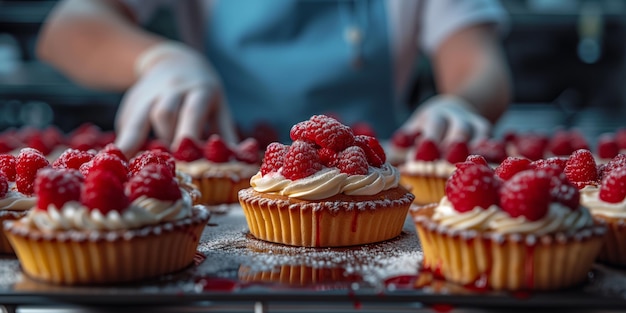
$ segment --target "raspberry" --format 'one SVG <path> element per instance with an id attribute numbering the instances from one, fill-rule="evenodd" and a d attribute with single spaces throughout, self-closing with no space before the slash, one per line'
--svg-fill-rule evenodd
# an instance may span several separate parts
<path id="1" fill-rule="evenodd" d="M 157 139 L 153 139 L 151 140 L 150 140 L 146 143 L 145 150 L 154 151 L 158 151 L 170 153 L 168 146 L 162 141 Z"/>
<path id="2" fill-rule="evenodd" d="M 257 140 L 253 138 L 247 138 L 238 145 L 234 151 L 235 158 L 240 161 L 250 164 L 257 164 L 259 160 L 259 148 L 260 150 L 259 144 Z"/>
<path id="3" fill-rule="evenodd" d="M 80 201 L 81 191 L 82 177 L 78 170 L 64 168 L 60 169 L 52 168 L 44 168 L 38 172 L 34 184 L 34 189 L 37 199 L 37 208 L 41 210 L 47 210 L 50 205 L 54 205 L 58 209 L 62 208 L 65 203 L 71 201 Z"/>
<path id="4" fill-rule="evenodd" d="M 16 179 L 16 159 L 13 155 L 7 154 L 1 154 L 0 157 L 0 172 L 1 172 L 5 175 L 9 182 L 10 181 L 15 181 Z"/>
<path id="5" fill-rule="evenodd" d="M 440 152 L 437 145 L 432 140 L 428 139 L 424 139 L 419 142 L 416 150 L 414 158 L 415 160 L 426 161 L 433 161 L 439 159 L 440 156 Z"/>
<path id="6" fill-rule="evenodd" d="M 233 153 L 226 143 L 223 141 L 219 135 L 214 134 L 209 137 L 204 147 L 204 155 L 207 160 L 217 163 L 221 163 L 228 162 Z"/>
<path id="7" fill-rule="evenodd" d="M 537 221 L 546 215 L 551 201 L 551 191 L 550 187 L 551 181 L 551 176 L 545 171 L 526 170 L 516 174 L 510 179 L 504 183 L 500 191 L 500 205 L 503 211 L 507 212 L 512 218 L 522 216 L 531 221 Z"/>
<path id="8" fill-rule="evenodd" d="M 293 141 L 300 140 L 309 140 L 314 141 L 314 137 L 313 135 L 309 134 L 308 129 L 310 128 L 309 124 L 311 124 L 309 120 L 305 121 L 303 121 L 298 123 L 293 126 L 292 127 L 290 131 L 290 137 Z M 309 138 L 313 138 L 313 139 L 309 139 Z"/>
<path id="9" fill-rule="evenodd" d="M 81 194 L 81 202 L 91 210 L 99 210 L 104 216 L 111 211 L 123 212 L 128 207 L 130 202 L 124 191 L 124 185 L 115 174 L 105 170 L 97 170 L 93 171 L 90 171 L 85 178 L 84 185 Z"/>
<path id="10" fill-rule="evenodd" d="M 360 135 L 372 137 L 376 137 L 376 135 L 375 131 L 371 125 L 365 122 L 359 122 L 352 124 L 351 127 L 353 134 L 356 136 Z"/>
<path id="11" fill-rule="evenodd" d="M 53 146 L 44 141 L 44 139 L 41 135 L 40 133 L 37 133 L 32 136 L 26 141 L 26 146 L 33 148 L 39 151 L 44 155 L 47 155 L 51 153 L 53 149 Z"/>
<path id="12" fill-rule="evenodd" d="M 626 128 L 619 128 L 621 129 L 617 129 L 615 133 L 615 139 L 620 149 L 626 149 Z"/>
<path id="13" fill-rule="evenodd" d="M 308 137 L 309 140 L 313 140 L 317 144 L 322 147 L 328 148 L 338 152 L 354 144 L 354 135 L 351 128 L 342 124 L 334 118 L 323 115 L 314 115 L 309 119 L 308 129 L 306 129 L 305 133 L 314 138 Z"/>
<path id="14" fill-rule="evenodd" d="M 579 206 L 580 202 L 580 194 L 579 189 L 568 180 L 564 173 L 561 172 L 557 174 L 549 173 L 550 167 L 545 170 L 551 177 L 550 192 L 551 196 L 551 200 L 562 204 L 568 207 L 572 210 L 577 210 Z M 552 164 L 552 169 L 559 168 Z"/>
<path id="15" fill-rule="evenodd" d="M 503 141 L 506 143 L 514 143 L 517 139 L 518 136 L 516 132 L 511 130 L 508 131 L 503 134 Z"/>
<path id="16" fill-rule="evenodd" d="M 0 136 L 0 153 L 4 153 L 3 154 L 11 152 L 11 151 L 19 146 L 19 142 L 16 142 L 15 138 L 10 137 L 8 134 L 3 134 L 1 135 Z"/>
<path id="17" fill-rule="evenodd" d="M 560 130 L 555 132 L 549 144 L 548 148 L 551 153 L 557 156 L 568 156 L 574 151 L 571 144 L 570 139 L 570 133 L 564 130 Z"/>
<path id="18" fill-rule="evenodd" d="M 626 198 L 626 168 L 619 168 L 621 169 L 614 170 L 608 173 L 603 179 L 600 187 L 599 196 L 600 199 L 606 202 L 613 203 L 618 203 L 622 201 Z"/>
<path id="19" fill-rule="evenodd" d="M 82 164 L 87 162 L 94 158 L 95 154 L 91 151 L 85 151 L 69 148 L 71 149 L 67 149 L 53 162 L 52 167 L 58 169 L 62 168 L 79 169 Z"/>
<path id="20" fill-rule="evenodd" d="M 131 177 L 127 184 L 127 188 L 130 201 L 133 201 L 141 196 L 145 196 L 149 198 L 153 198 L 166 201 L 176 201 L 182 197 L 180 189 L 174 176 L 172 176 L 167 166 L 162 164 L 149 164 L 140 170 L 135 176 Z"/>
<path id="21" fill-rule="evenodd" d="M 470 154 L 482 155 L 488 162 L 495 163 L 501 163 L 507 156 L 505 145 L 503 142 L 493 139 L 485 139 L 473 144 L 470 148 Z"/>
<path id="22" fill-rule="evenodd" d="M 531 161 L 525 158 L 517 157 L 507 157 L 495 170 L 496 175 L 503 180 L 507 180 L 517 173 L 526 170 L 530 168 Z"/>
<path id="23" fill-rule="evenodd" d="M 612 135 L 608 134 L 604 134 L 600 136 L 599 135 L 597 147 L 598 156 L 603 159 L 611 159 L 619 154 L 619 148 L 617 143 L 615 139 Z"/>
<path id="24" fill-rule="evenodd" d="M 472 211 L 476 206 L 485 209 L 491 206 L 498 203 L 498 190 L 501 183 L 490 168 L 486 166 L 477 164 L 473 164 L 461 169 L 457 169 L 448 180 L 445 187 L 446 195 L 456 211 L 461 212 Z"/>
<path id="25" fill-rule="evenodd" d="M 607 163 L 605 165 L 603 171 L 602 170 L 603 175 L 607 175 L 609 171 L 610 172 L 621 168 L 626 168 L 626 155 L 622 154 L 619 154 L 614 157 Z"/>
<path id="26" fill-rule="evenodd" d="M 366 153 L 360 147 L 356 146 L 351 146 L 338 153 L 337 158 L 337 168 L 343 173 L 350 175 L 366 175 L 369 169 L 368 164 Z"/>
<path id="27" fill-rule="evenodd" d="M 322 164 L 328 167 L 336 167 L 337 163 L 337 154 L 334 150 L 327 148 L 321 148 L 317 150 L 318 155 Z"/>
<path id="28" fill-rule="evenodd" d="M 304 141 L 296 140 L 289 148 L 284 158 L 283 170 L 282 173 L 284 177 L 291 180 L 295 180 L 309 176 L 315 173 L 321 169 L 322 165 L 314 145 Z"/>
<path id="29" fill-rule="evenodd" d="M 111 172 L 123 182 L 126 182 L 128 179 L 129 171 L 126 163 L 114 154 L 103 153 L 99 153 L 90 161 L 91 165 L 90 170 L 106 170 Z"/>
<path id="30" fill-rule="evenodd" d="M 535 160 L 530 163 L 530 168 L 537 170 L 545 170 L 554 175 L 561 174 L 564 170 L 568 159 L 560 157 L 551 157 L 546 159 Z"/>
<path id="31" fill-rule="evenodd" d="M 97 145 L 103 147 L 105 147 L 110 144 L 113 144 L 116 138 L 115 132 L 113 131 L 106 131 L 108 132 L 103 132 L 98 136 L 98 140 Z"/>
<path id="32" fill-rule="evenodd" d="M 376 138 L 370 136 L 360 135 L 356 135 L 354 141 L 355 139 L 354 145 L 362 148 L 366 156 L 369 165 L 376 167 L 380 167 L 385 163 L 386 159 L 385 151 Z"/>
<path id="33" fill-rule="evenodd" d="M 569 180 L 581 188 L 588 184 L 592 184 L 596 182 L 598 177 L 597 173 L 597 169 L 594 157 L 590 151 L 585 149 L 580 149 L 572 153 L 565 166 L 564 172 Z"/>
<path id="34" fill-rule="evenodd" d="M 121 160 L 127 163 L 128 163 L 128 160 L 124 153 L 114 144 L 110 143 L 105 145 L 103 149 L 99 152 L 104 153 L 112 154 L 116 156 Z"/>
<path id="35" fill-rule="evenodd" d="M 465 141 L 454 141 L 448 146 L 446 151 L 445 158 L 448 162 L 453 164 L 465 161 L 469 154 L 469 147 Z"/>
<path id="36" fill-rule="evenodd" d="M 128 166 L 130 174 L 133 175 L 137 174 L 141 169 L 149 164 L 163 164 L 167 166 L 174 177 L 175 175 L 175 160 L 171 154 L 165 152 L 159 151 L 144 151 L 131 160 L 129 166 Z"/>
<path id="37" fill-rule="evenodd" d="M 473 155 L 468 155 L 465 161 L 467 162 L 489 166 L 487 160 L 481 155 L 477 155 L 471 154 Z"/>
<path id="38" fill-rule="evenodd" d="M 570 131 L 570 139 L 573 152 L 580 149 L 584 149 L 589 150 L 590 148 L 588 143 L 585 137 L 580 130 L 575 129 Z"/>
<path id="39" fill-rule="evenodd" d="M 30 148 L 23 148 L 18 155 L 16 159 L 16 184 L 18 191 L 26 195 L 32 195 L 34 191 L 34 181 L 38 170 L 42 168 L 47 167 L 50 165 L 47 159 L 37 150 Z"/>
<path id="40" fill-rule="evenodd" d="M 83 151 L 87 151 L 93 149 L 97 149 L 97 145 L 98 139 L 97 135 L 92 133 L 86 132 L 87 133 L 82 133 L 71 136 L 68 143 L 70 148 L 79 150 Z"/>
<path id="41" fill-rule="evenodd" d="M 398 130 L 392 135 L 391 140 L 391 144 L 394 146 L 402 148 L 408 148 L 412 147 L 415 143 L 416 139 L 420 136 L 419 132 L 410 133 L 406 131 L 402 130 Z"/>
<path id="42" fill-rule="evenodd" d="M 199 145 L 197 145 L 195 141 L 189 138 L 185 137 L 178 146 L 176 150 L 173 154 L 174 158 L 181 161 L 190 162 L 195 161 L 203 157 L 203 152 Z"/>
<path id="43" fill-rule="evenodd" d="M 249 137 L 250 136 L 256 139 L 259 143 L 260 151 L 265 149 L 270 143 L 275 142 L 279 140 L 279 135 L 275 128 L 270 124 L 266 122 L 262 121 L 255 124 Z M 247 136 L 241 136 L 245 138 Z"/>
<path id="44" fill-rule="evenodd" d="M 6 195 L 8 191 L 9 187 L 8 179 L 7 178 L 1 170 L 0 173 L 0 198 L 4 198 Z"/>
<path id="45" fill-rule="evenodd" d="M 538 134 L 529 134 L 517 138 L 516 142 L 516 146 L 519 154 L 531 160 L 537 160 L 543 158 L 546 149 L 549 142 L 548 138 L 546 136 Z"/>
<path id="46" fill-rule="evenodd" d="M 277 172 L 282 167 L 284 163 L 284 159 L 286 154 L 290 147 L 277 142 L 273 142 L 267 146 L 261 167 L 261 172 L 263 176 L 271 172 Z"/>

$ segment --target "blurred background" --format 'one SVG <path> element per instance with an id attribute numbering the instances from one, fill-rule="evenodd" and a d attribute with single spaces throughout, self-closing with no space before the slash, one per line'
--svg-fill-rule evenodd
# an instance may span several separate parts
<path id="1" fill-rule="evenodd" d="M 626 0 L 501 0 L 510 14 L 510 27 L 502 40 L 512 70 L 515 90 L 512 107 L 497 125 L 495 131 L 496 137 L 510 130 L 552 132 L 556 127 L 579 128 L 592 142 L 600 133 L 609 132 L 626 125 Z M 94 91 L 77 86 L 48 66 L 36 60 L 33 50 L 40 26 L 56 1 L 28 0 L 0 0 L 0 130 L 25 126 L 44 127 L 54 124 L 64 131 L 70 131 L 85 122 L 91 122 L 106 130 L 112 129 L 115 112 L 121 95 Z M 415 86 L 407 96 L 407 103 L 416 103 L 434 93 L 428 60 L 418 63 L 415 73 Z M 153 30 L 167 29 L 172 18 L 164 12 L 156 15 L 151 25 Z M 160 32 L 170 37 L 174 35 Z"/>

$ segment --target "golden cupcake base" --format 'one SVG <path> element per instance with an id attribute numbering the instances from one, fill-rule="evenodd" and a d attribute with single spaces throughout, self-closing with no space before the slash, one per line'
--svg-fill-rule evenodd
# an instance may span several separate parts
<path id="1" fill-rule="evenodd" d="M 39 231 L 17 221 L 8 221 L 4 223 L 4 232 L 13 246 L 25 274 L 36 280 L 57 284 L 67 285 L 108 284 L 136 281 L 182 270 L 193 263 L 198 243 L 204 228 L 209 218 L 209 213 L 201 207 L 194 207 L 192 216 L 179 221 L 162 223 L 131 230 L 109 231 Z"/>
<path id="2" fill-rule="evenodd" d="M 237 203 L 238 201 L 238 192 L 243 189 L 250 187 L 249 178 L 237 180 L 227 177 L 212 177 L 214 176 L 206 177 L 207 176 L 198 178 L 196 177 L 192 178 L 192 183 L 197 187 L 201 194 L 200 197 L 200 203 L 207 205 L 213 205 Z"/>
<path id="3" fill-rule="evenodd" d="M 26 210 L 24 211 L 0 210 L 0 226 L 6 221 L 11 221 L 18 220 L 23 217 L 26 216 L 27 212 Z M 0 254 L 14 254 L 14 251 L 8 239 L 3 232 L 0 232 Z"/>
<path id="4" fill-rule="evenodd" d="M 399 187 L 370 196 L 349 196 L 340 194 L 323 200 L 311 201 L 289 198 L 281 195 L 259 193 L 250 188 L 244 189 L 239 192 L 239 199 L 245 215 L 251 234 L 255 237 L 262 240 L 294 246 L 317 247 L 335 247 L 357 245 L 379 242 L 393 238 L 400 234 L 410 205 L 414 196 L 404 188 Z"/>
<path id="5" fill-rule="evenodd" d="M 594 217 L 598 222 L 607 226 L 607 233 L 605 243 L 602 248 L 598 257 L 598 261 L 606 264 L 618 266 L 626 266 L 626 221 L 622 218 L 614 218 L 598 215 L 594 215 Z"/>
<path id="6" fill-rule="evenodd" d="M 440 226 L 431 219 L 436 204 L 419 208 L 414 214 L 414 220 L 424 254 L 423 267 L 452 282 L 467 286 L 498 290 L 553 290 L 573 286 L 585 281 L 589 271 L 603 244 L 606 228 L 601 224 L 581 230 L 574 234 L 559 234 L 538 236 L 521 234 L 500 235 L 493 233 L 480 233 L 476 231 L 456 231 Z"/>
<path id="7" fill-rule="evenodd" d="M 445 194 L 445 188 L 447 177 L 437 177 L 414 175 L 410 175 L 403 172 L 400 177 L 400 184 L 404 186 L 412 192 L 415 196 L 414 204 L 423 205 L 434 203 L 438 203 L 442 199 Z"/>

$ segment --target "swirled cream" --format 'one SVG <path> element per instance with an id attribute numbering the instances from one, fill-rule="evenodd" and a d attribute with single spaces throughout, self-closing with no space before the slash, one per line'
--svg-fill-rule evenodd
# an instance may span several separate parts
<path id="1" fill-rule="evenodd" d="M 455 165 L 445 160 L 440 159 L 432 161 L 408 160 L 401 166 L 401 172 L 406 173 L 411 175 L 424 176 L 432 176 L 446 178 L 450 176 L 456 168 Z"/>
<path id="2" fill-rule="evenodd" d="M 502 234 L 510 234 L 514 233 L 542 235 L 560 232 L 569 233 L 593 225 L 593 219 L 588 210 L 584 208 L 573 210 L 565 206 L 558 203 L 551 203 L 545 216 L 539 220 L 531 221 L 522 216 L 516 217 L 512 217 L 497 206 L 493 205 L 486 209 L 478 207 L 466 212 L 459 212 L 455 210 L 452 205 L 445 196 L 436 208 L 433 216 L 433 220 L 438 221 L 440 224 L 456 230 L 467 230 L 472 229 L 486 231 L 491 231 Z"/>
<path id="3" fill-rule="evenodd" d="M 616 203 L 612 203 L 604 201 L 599 198 L 599 193 L 600 189 L 598 187 L 590 186 L 586 186 L 580 190 L 581 198 L 581 204 L 585 205 L 590 210 L 592 214 L 597 215 L 613 218 L 626 218 L 626 199 Z"/>
<path id="4" fill-rule="evenodd" d="M 259 165 L 242 162 L 230 162 L 218 163 L 209 161 L 205 159 L 200 159 L 192 162 L 186 162 L 176 161 L 176 167 L 178 170 L 188 174 L 195 178 L 200 178 L 204 176 L 224 177 L 228 177 L 234 181 L 239 181 L 243 179 L 248 179 L 254 175 L 259 169 Z"/>
<path id="5" fill-rule="evenodd" d="M 192 208 L 191 198 L 187 192 L 181 190 L 182 198 L 176 201 L 164 201 L 143 196 L 134 200 L 124 212 L 113 211 L 103 214 L 98 210 L 91 210 L 79 203 L 74 201 L 67 202 L 60 209 L 52 204 L 46 210 L 32 209 L 21 221 L 42 230 L 114 230 L 138 228 L 143 226 L 159 224 L 163 222 L 179 220 L 191 216 Z"/>
<path id="6" fill-rule="evenodd" d="M 36 201 L 36 197 L 29 197 L 15 190 L 10 189 L 7 193 L 4 198 L 0 198 L 0 210 L 7 210 L 22 211 L 27 210 L 31 208 L 35 205 Z"/>
<path id="7" fill-rule="evenodd" d="M 370 166 L 367 175 L 349 175 L 342 173 L 336 168 L 325 168 L 310 176 L 296 180 L 290 180 L 286 178 L 281 174 L 282 170 L 262 175 L 261 172 L 256 173 L 250 180 L 250 184 L 255 191 L 265 193 L 273 193 L 293 198 L 308 200 L 318 200 L 327 198 L 338 194 L 355 195 L 373 195 L 385 190 L 391 189 L 398 186 L 399 174 L 396 168 L 385 162 L 380 168 Z"/>

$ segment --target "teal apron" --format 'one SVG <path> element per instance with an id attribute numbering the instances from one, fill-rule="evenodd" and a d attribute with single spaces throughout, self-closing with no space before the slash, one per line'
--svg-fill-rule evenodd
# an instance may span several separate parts
<path id="1" fill-rule="evenodd" d="M 213 63 L 223 82 L 228 102 L 237 123 L 244 131 L 248 131 L 259 122 L 269 122 L 281 136 L 281 141 L 289 143 L 289 131 L 292 125 L 316 114 L 329 114 L 339 118 L 346 126 L 358 122 L 366 122 L 371 124 L 380 138 L 387 138 L 399 125 L 394 121 L 393 103 L 392 69 L 385 0 L 330 1 L 316 0 L 265 0 L 261 1 L 239 0 L 222 0 L 215 4 L 207 25 L 208 31 L 205 44 L 209 58 Z M 362 44 L 357 46 L 350 45 L 344 36 L 345 28 L 352 24 L 357 25 L 364 33 Z"/>

